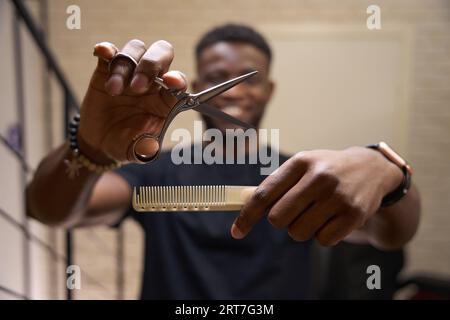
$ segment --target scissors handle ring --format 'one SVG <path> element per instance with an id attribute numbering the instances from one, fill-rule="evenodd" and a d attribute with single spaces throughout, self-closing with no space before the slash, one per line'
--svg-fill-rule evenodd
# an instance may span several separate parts
<path id="1" fill-rule="evenodd" d="M 138 64 L 138 62 L 130 55 L 126 53 L 120 52 L 118 52 L 113 58 L 109 60 L 108 65 L 108 72 L 111 72 L 111 67 L 114 61 L 119 58 L 125 58 L 129 60 L 133 65 L 133 69 L 134 67 L 135 69 Z"/>
<path id="2" fill-rule="evenodd" d="M 157 159 L 159 155 L 161 150 L 164 137 L 167 130 L 171 123 L 174 119 L 179 113 L 184 111 L 183 107 L 185 103 L 184 99 L 178 101 L 172 108 L 164 121 L 161 131 L 156 135 L 149 133 L 145 133 L 135 137 L 131 146 L 128 153 L 129 159 L 143 164 L 152 162 Z M 136 149 L 138 143 L 144 139 L 153 139 L 158 145 L 158 149 L 156 153 L 150 156 L 139 154 Z"/>
<path id="3" fill-rule="evenodd" d="M 136 137 L 131 145 L 130 149 L 128 153 L 128 158 L 137 162 L 142 163 L 148 163 L 154 161 L 158 156 L 161 150 L 161 144 L 159 139 L 160 135 L 156 136 L 147 132 Z M 155 141 L 158 146 L 158 150 L 153 154 L 149 156 L 148 155 L 144 155 L 138 152 L 137 152 L 136 148 L 139 142 L 140 142 L 145 139 L 151 139 Z"/>

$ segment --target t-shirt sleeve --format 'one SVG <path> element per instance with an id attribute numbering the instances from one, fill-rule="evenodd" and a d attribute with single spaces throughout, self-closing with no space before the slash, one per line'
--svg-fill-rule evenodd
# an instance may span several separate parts
<path id="1" fill-rule="evenodd" d="M 145 185 L 145 177 L 143 174 L 142 165 L 136 164 L 129 164 L 115 170 L 114 172 L 119 175 L 124 179 L 125 179 L 131 188 L 137 187 Z M 118 228 L 127 217 L 138 218 L 134 210 L 133 209 L 131 201 L 128 208 L 124 213 L 120 220 L 111 226 L 114 228 Z"/>
<path id="2" fill-rule="evenodd" d="M 115 173 L 118 174 L 127 181 L 127 182 L 132 188 L 143 185 L 144 181 L 141 168 L 138 167 L 143 165 L 135 164 L 129 164 L 115 170 Z"/>

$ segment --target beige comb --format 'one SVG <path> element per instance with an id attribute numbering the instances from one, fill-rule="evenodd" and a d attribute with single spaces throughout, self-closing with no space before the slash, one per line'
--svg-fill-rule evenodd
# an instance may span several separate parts
<path id="1" fill-rule="evenodd" d="M 257 188 L 253 186 L 235 186 L 214 185 L 210 186 L 147 186 L 139 187 L 139 192 L 134 187 L 132 204 L 135 211 L 142 212 L 173 211 L 238 211 L 254 191 Z"/>

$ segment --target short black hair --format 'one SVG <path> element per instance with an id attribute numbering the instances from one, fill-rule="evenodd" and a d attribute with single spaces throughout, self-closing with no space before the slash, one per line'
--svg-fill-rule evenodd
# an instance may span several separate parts
<path id="1" fill-rule="evenodd" d="M 272 57 L 272 51 L 266 39 L 258 32 L 254 29 L 248 26 L 239 24 L 231 24 L 231 23 L 216 27 L 209 31 L 201 37 L 196 46 L 195 51 L 196 59 L 198 61 L 203 50 L 219 42 L 237 42 L 246 43 L 252 45 L 263 52 L 267 57 L 270 65 Z"/>

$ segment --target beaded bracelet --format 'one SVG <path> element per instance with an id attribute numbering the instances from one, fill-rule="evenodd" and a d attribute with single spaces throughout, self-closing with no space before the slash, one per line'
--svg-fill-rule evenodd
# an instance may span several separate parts
<path id="1" fill-rule="evenodd" d="M 74 157 L 70 160 L 66 160 L 64 161 L 67 167 L 67 171 L 66 171 L 70 178 L 73 178 L 79 174 L 79 168 L 84 167 L 93 172 L 99 173 L 100 174 L 120 167 L 122 165 L 118 162 L 114 162 L 110 164 L 105 165 L 101 165 L 94 162 L 81 153 L 78 143 L 77 136 L 79 125 L 80 119 L 80 115 L 76 114 L 72 120 L 69 125 L 69 135 L 70 147 L 73 153 Z"/>

